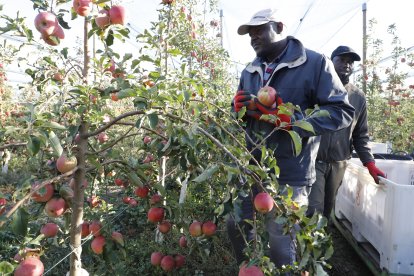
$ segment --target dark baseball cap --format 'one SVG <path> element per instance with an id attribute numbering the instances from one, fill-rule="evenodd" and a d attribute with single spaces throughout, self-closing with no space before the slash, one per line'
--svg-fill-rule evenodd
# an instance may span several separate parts
<path id="1" fill-rule="evenodd" d="M 331 57 L 331 59 L 332 61 L 335 56 L 345 55 L 345 54 L 349 55 L 353 57 L 354 61 L 360 61 L 361 59 L 359 55 L 351 48 L 347 46 L 339 46 L 332 52 Z"/>

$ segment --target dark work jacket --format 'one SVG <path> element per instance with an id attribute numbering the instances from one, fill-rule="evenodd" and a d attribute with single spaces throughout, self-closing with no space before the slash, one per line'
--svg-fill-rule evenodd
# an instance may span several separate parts
<path id="1" fill-rule="evenodd" d="M 351 83 L 347 83 L 345 87 L 348 93 L 349 102 L 355 109 L 355 111 L 352 124 L 345 128 L 336 132 L 324 134 L 321 138 L 321 144 L 318 152 L 317 159 L 326 162 L 341 161 L 349 159 L 354 148 L 362 163 L 365 163 L 369 161 L 374 161 L 374 158 L 368 145 L 369 138 L 368 131 L 367 114 L 366 99 L 364 93 Z"/>
<path id="2" fill-rule="evenodd" d="M 275 131 L 265 141 L 266 147 L 273 150 L 280 170 L 278 177 L 279 184 L 295 186 L 310 186 L 315 180 L 315 170 L 314 165 L 319 145 L 320 135 L 329 132 L 336 131 L 350 125 L 355 109 L 349 104 L 346 91 L 335 71 L 332 62 L 325 56 L 313 51 L 304 48 L 300 41 L 292 37 L 287 37 L 288 41 L 287 47 L 280 59 L 267 85 L 274 87 L 284 103 L 289 102 L 300 107 L 303 112 L 295 112 L 293 120 L 302 118 L 306 109 L 313 108 L 317 105 L 322 109 L 329 112 L 330 117 L 317 117 L 307 120 L 313 126 L 315 133 L 296 127 L 292 127 L 300 136 L 302 143 L 302 150 L 296 158 L 294 151 L 294 145 L 290 135 L 287 131 L 281 130 Z M 250 92 L 255 95 L 263 84 L 263 62 L 259 57 L 252 61 L 242 72 L 238 89 Z M 275 125 L 246 116 L 246 134 L 256 143 L 260 141 L 275 129 Z M 261 149 L 255 149 L 253 154 L 257 160 L 261 160 Z M 247 148 L 252 151 L 253 143 L 246 137 Z"/>

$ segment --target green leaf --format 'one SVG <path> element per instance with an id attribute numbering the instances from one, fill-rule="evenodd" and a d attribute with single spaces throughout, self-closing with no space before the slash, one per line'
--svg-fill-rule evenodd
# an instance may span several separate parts
<path id="1" fill-rule="evenodd" d="M 40 243 L 45 237 L 45 235 L 43 234 L 39 234 L 36 238 L 30 241 L 30 244 L 35 245 L 40 245 Z"/>
<path id="2" fill-rule="evenodd" d="M 191 181 L 197 182 L 198 183 L 203 182 L 211 178 L 214 173 L 218 170 L 218 166 L 216 165 L 212 165 L 212 166 L 203 171 L 202 174 L 201 174 Z"/>
<path id="3" fill-rule="evenodd" d="M 301 138 L 297 132 L 293 131 L 288 131 L 288 132 L 290 135 L 294 144 L 295 154 L 295 156 L 298 156 L 300 153 L 302 149 L 302 142 Z"/>
<path id="4" fill-rule="evenodd" d="M 49 131 L 48 134 L 48 136 L 49 142 L 53 150 L 53 153 L 55 157 L 59 157 L 62 155 L 63 151 L 63 149 L 60 143 L 60 140 L 53 131 Z"/>
<path id="5" fill-rule="evenodd" d="M 308 122 L 303 120 L 299 121 L 296 121 L 294 124 L 294 126 L 301 128 L 314 134 L 315 134 L 313 126 Z"/>
<path id="6" fill-rule="evenodd" d="M 15 235 L 26 236 L 27 234 L 27 229 L 29 217 L 29 215 L 25 209 L 21 208 L 19 208 L 14 214 L 12 218 L 11 226 L 12 230 Z"/>
<path id="7" fill-rule="evenodd" d="M 117 94 L 119 99 L 127 98 L 128 97 L 132 97 L 136 95 L 136 93 L 134 89 L 128 88 L 129 89 L 124 89 L 119 91 Z"/>
<path id="8" fill-rule="evenodd" d="M 105 43 L 108 45 L 106 46 L 110 46 L 113 45 L 114 39 L 114 35 L 112 30 L 111 29 L 108 33 L 107 37 L 105 39 Z"/>
<path id="9" fill-rule="evenodd" d="M 0 275 L 4 275 L 11 274 L 13 272 L 14 268 L 14 266 L 8 262 L 7 261 L 4 261 L 0 262 Z"/>
<path id="10" fill-rule="evenodd" d="M 124 62 L 132 58 L 132 54 L 130 53 L 126 53 L 123 58 L 122 62 Z"/>
<path id="11" fill-rule="evenodd" d="M 150 123 L 150 127 L 153 129 L 155 129 L 157 126 L 159 121 L 158 116 L 157 114 L 149 114 L 148 117 Z"/>
<path id="12" fill-rule="evenodd" d="M 141 61 L 154 62 L 154 61 L 150 56 L 146 55 L 142 55 L 140 58 Z"/>
<path id="13" fill-rule="evenodd" d="M 61 50 L 61 54 L 65 57 L 66 60 L 68 56 L 68 48 L 66 47 Z"/>
<path id="14" fill-rule="evenodd" d="M 322 276 L 326 276 L 328 275 L 324 269 L 323 268 L 321 264 L 317 263 L 316 266 L 316 274 L 314 275 Z"/>
<path id="15" fill-rule="evenodd" d="M 66 130 L 66 127 L 56 122 L 50 121 L 42 121 L 40 127 L 47 128 L 55 129 L 60 130 Z"/>
<path id="16" fill-rule="evenodd" d="M 38 153 L 40 149 L 41 141 L 38 137 L 31 135 L 30 134 L 29 140 L 27 144 L 27 147 L 30 152 L 33 156 L 37 154 Z"/>
<path id="17" fill-rule="evenodd" d="M 332 257 L 333 253 L 334 253 L 334 249 L 332 245 L 330 246 L 329 246 L 325 253 L 324 257 L 326 260 Z"/>
<path id="18" fill-rule="evenodd" d="M 143 187 L 144 185 L 143 183 L 136 173 L 132 172 L 130 172 L 127 174 L 128 178 L 134 186 L 136 186 Z"/>
<path id="19" fill-rule="evenodd" d="M 325 110 L 319 110 L 313 113 L 312 114 L 310 117 L 310 118 L 325 117 L 330 117 L 329 111 Z"/>

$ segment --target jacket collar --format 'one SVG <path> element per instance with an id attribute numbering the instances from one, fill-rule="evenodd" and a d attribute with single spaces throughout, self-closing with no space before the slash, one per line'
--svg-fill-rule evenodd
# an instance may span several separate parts
<path id="1" fill-rule="evenodd" d="M 302 43 L 297 39 L 291 36 L 287 36 L 288 41 L 287 48 L 285 54 L 281 58 L 280 62 L 274 71 L 275 72 L 281 68 L 285 67 L 292 68 L 299 66 L 306 62 L 307 58 L 306 54 L 306 50 Z M 261 65 L 263 64 L 263 60 L 257 56 L 252 62 L 247 65 L 246 70 L 251 73 L 258 72 L 262 75 L 262 70 Z"/>

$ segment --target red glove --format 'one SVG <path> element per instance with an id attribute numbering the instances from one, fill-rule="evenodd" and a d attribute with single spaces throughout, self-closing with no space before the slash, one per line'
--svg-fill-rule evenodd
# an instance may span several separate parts
<path id="1" fill-rule="evenodd" d="M 260 120 L 261 115 L 265 114 L 266 115 L 273 115 L 277 116 L 275 123 L 275 124 L 278 128 L 283 122 L 288 124 L 289 125 L 283 127 L 288 130 L 292 127 L 289 124 L 291 123 L 291 119 L 289 115 L 283 114 L 279 114 L 279 110 L 280 111 L 278 106 L 282 104 L 283 103 L 282 99 L 278 96 L 276 96 L 276 100 L 272 107 L 268 107 L 261 104 L 259 100 L 256 97 L 254 100 L 256 106 L 259 111 L 253 112 L 247 112 L 247 115 L 252 117 L 258 120 Z"/>
<path id="2" fill-rule="evenodd" d="M 377 184 L 379 184 L 379 176 L 386 178 L 386 176 L 384 172 L 383 172 L 378 168 L 376 166 L 374 161 L 370 161 L 364 164 L 364 165 L 368 170 L 371 175 L 374 179 Z"/>
<path id="3" fill-rule="evenodd" d="M 235 96 L 233 100 L 234 102 L 234 108 L 235 112 L 239 112 L 243 106 L 247 106 L 245 107 L 249 110 L 256 110 L 257 108 L 254 103 L 252 94 L 248 93 L 250 92 L 242 91 L 238 91 Z"/>

